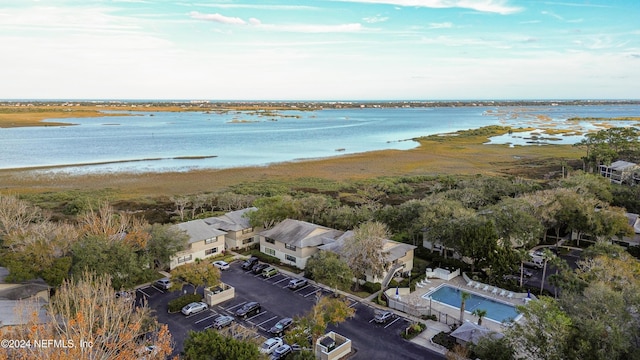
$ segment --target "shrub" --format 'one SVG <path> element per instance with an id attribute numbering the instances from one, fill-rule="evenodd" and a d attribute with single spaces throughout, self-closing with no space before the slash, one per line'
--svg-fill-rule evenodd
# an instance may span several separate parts
<path id="1" fill-rule="evenodd" d="M 250 251 L 249 251 L 248 255 L 257 257 L 260 261 L 271 264 L 279 264 L 281 260 L 277 258 L 263 253 L 258 250 L 252 250 Z"/>
<path id="2" fill-rule="evenodd" d="M 173 313 L 179 311 L 186 305 L 193 302 L 197 302 L 202 301 L 202 297 L 197 294 L 187 294 L 180 297 L 170 301 L 168 304 L 168 312 Z"/>
<path id="3" fill-rule="evenodd" d="M 433 337 L 433 342 L 437 344 L 441 345 L 450 350 L 456 345 L 456 339 L 449 335 L 449 333 L 444 332 L 440 332 Z"/>
<path id="4" fill-rule="evenodd" d="M 406 339 L 410 339 L 416 336 L 426 329 L 426 325 L 422 323 L 414 323 L 405 329 L 406 330 L 402 333 L 402 337 Z"/>
<path id="5" fill-rule="evenodd" d="M 366 281 L 362 286 L 364 290 L 368 292 L 373 294 L 374 293 L 381 290 L 381 283 L 374 283 Z"/>

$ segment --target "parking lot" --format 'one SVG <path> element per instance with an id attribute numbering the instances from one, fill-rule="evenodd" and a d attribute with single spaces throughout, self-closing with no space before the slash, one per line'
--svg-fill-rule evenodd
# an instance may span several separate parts
<path id="1" fill-rule="evenodd" d="M 267 279 L 240 268 L 240 262 L 233 262 L 228 270 L 222 272 L 222 281 L 235 288 L 235 298 L 209 308 L 204 311 L 187 316 L 180 313 L 167 314 L 167 302 L 180 296 L 183 292 L 166 292 L 154 286 L 150 286 L 137 290 L 137 301 L 147 301 L 150 308 L 154 310 L 159 322 L 167 324 L 174 338 L 176 354 L 181 350 L 189 330 L 202 331 L 211 327 L 216 318 L 222 315 L 235 315 L 235 311 L 248 302 L 255 301 L 261 303 L 261 311 L 245 319 L 235 318 L 236 323 L 246 327 L 255 329 L 264 338 L 272 337 L 267 331 L 282 318 L 302 316 L 311 309 L 319 296 L 332 295 L 331 291 L 310 283 L 296 290 L 291 290 L 287 286 L 293 275 L 279 273 Z M 354 317 L 336 326 L 329 325 L 329 330 L 336 331 L 352 340 L 352 346 L 356 352 L 353 358 L 368 358 L 441 359 L 441 356 L 402 338 L 399 334 L 411 323 L 406 319 L 395 315 L 384 324 L 374 323 L 375 308 L 364 303 L 349 299 L 350 306 L 356 310 Z M 184 291 L 193 292 L 193 288 L 185 287 Z M 197 293 L 202 294 L 204 289 L 200 288 Z"/>

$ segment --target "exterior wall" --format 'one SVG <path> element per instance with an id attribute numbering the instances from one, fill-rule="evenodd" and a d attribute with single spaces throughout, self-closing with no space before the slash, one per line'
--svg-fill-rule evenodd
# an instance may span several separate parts
<path id="1" fill-rule="evenodd" d="M 327 353 L 326 348 L 320 344 L 320 337 L 316 344 L 316 358 L 323 360 L 337 360 L 343 358 L 347 356 L 351 353 L 351 349 L 352 345 L 351 340 L 339 334 L 331 332 L 324 336 L 332 338 L 336 341 L 336 347 L 331 351 Z"/>
<path id="2" fill-rule="evenodd" d="M 244 230 L 232 232 L 232 231 L 228 232 L 225 238 L 225 243 L 226 249 L 234 250 L 239 249 L 246 248 L 256 244 L 259 242 L 259 237 L 257 233 L 256 229 L 245 229 L 251 231 L 244 232 Z M 249 242 L 245 242 L 245 240 L 250 240 Z"/>
<path id="3" fill-rule="evenodd" d="M 220 303 L 231 299 L 235 297 L 235 288 L 228 285 L 224 283 L 220 283 L 220 287 L 224 290 L 222 292 L 215 294 L 210 289 L 205 289 L 204 293 L 204 297 L 205 301 L 209 306 L 213 306 Z"/>
<path id="4" fill-rule="evenodd" d="M 268 255 L 278 258 L 282 263 L 292 265 L 304 270 L 304 268 L 309 257 L 320 250 L 316 247 L 308 247 L 302 248 L 296 247 L 296 251 L 287 249 L 284 243 L 276 241 L 272 244 L 266 241 L 265 236 L 260 236 L 260 251 Z M 295 257 L 295 262 L 287 258 L 287 255 Z"/>
<path id="5" fill-rule="evenodd" d="M 198 258 L 201 259 L 218 256 L 222 254 L 225 248 L 225 235 L 218 235 L 216 240 L 206 245 L 205 240 L 195 242 L 190 244 L 188 249 L 178 253 L 173 257 L 171 258 L 170 265 L 170 269 L 174 269 L 178 266 L 193 262 Z M 206 255 L 207 250 L 213 249 L 217 249 L 214 253 Z M 190 256 L 191 255 L 190 259 L 182 261 L 182 258 Z"/>

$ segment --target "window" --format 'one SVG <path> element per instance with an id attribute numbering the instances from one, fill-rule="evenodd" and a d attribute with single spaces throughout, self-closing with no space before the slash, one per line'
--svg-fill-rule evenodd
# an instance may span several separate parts
<path id="1" fill-rule="evenodd" d="M 252 238 L 249 238 L 245 239 L 241 242 L 244 244 L 248 244 L 254 242 L 254 239 Z"/>
<path id="2" fill-rule="evenodd" d="M 208 249 L 205 250 L 205 255 L 210 255 L 214 254 L 218 252 L 217 249 L 219 248 L 215 247 L 214 248 Z"/>
<path id="3" fill-rule="evenodd" d="M 217 238 L 210 238 L 205 240 L 205 244 L 209 244 L 213 243 L 217 241 Z"/>
<path id="4" fill-rule="evenodd" d="M 265 248 L 264 251 L 267 254 L 273 256 L 275 256 L 276 253 L 274 249 L 269 248 Z"/>
<path id="5" fill-rule="evenodd" d="M 191 261 L 192 257 L 191 253 L 190 255 L 179 257 L 178 257 L 177 261 L 178 263 L 182 263 L 186 262 Z"/>
<path id="6" fill-rule="evenodd" d="M 295 263 L 297 259 L 294 256 L 290 255 L 286 254 L 288 255 L 285 255 L 286 260 L 290 261 L 294 263 Z"/>
<path id="7" fill-rule="evenodd" d="M 285 244 L 285 248 L 288 250 L 296 251 L 294 250 L 296 250 L 296 246 L 294 245 Z"/>
<path id="8" fill-rule="evenodd" d="M 252 228 L 246 228 L 248 229 L 243 229 L 242 232 L 242 234 L 245 234 L 253 232 L 255 230 Z"/>
<path id="9" fill-rule="evenodd" d="M 271 244 L 275 244 L 275 240 L 267 237 L 265 239 L 266 242 Z"/>

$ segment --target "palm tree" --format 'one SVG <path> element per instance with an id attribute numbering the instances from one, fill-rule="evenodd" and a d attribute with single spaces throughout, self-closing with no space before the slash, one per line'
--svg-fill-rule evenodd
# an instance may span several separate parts
<path id="1" fill-rule="evenodd" d="M 461 297 L 460 316 L 460 322 L 462 323 L 464 322 L 465 304 L 466 300 L 470 299 L 471 295 L 470 293 L 462 291 L 461 293 Z"/>
<path id="2" fill-rule="evenodd" d="M 478 317 L 478 325 L 481 325 L 482 321 L 482 318 L 487 315 L 487 310 L 481 309 L 476 309 L 471 313 L 474 315 Z"/>
<path id="3" fill-rule="evenodd" d="M 544 288 L 544 285 L 546 274 L 548 260 L 552 259 L 556 256 L 547 248 L 546 247 L 543 251 L 543 255 L 544 263 L 541 284 L 540 292 L 541 296 Z"/>

